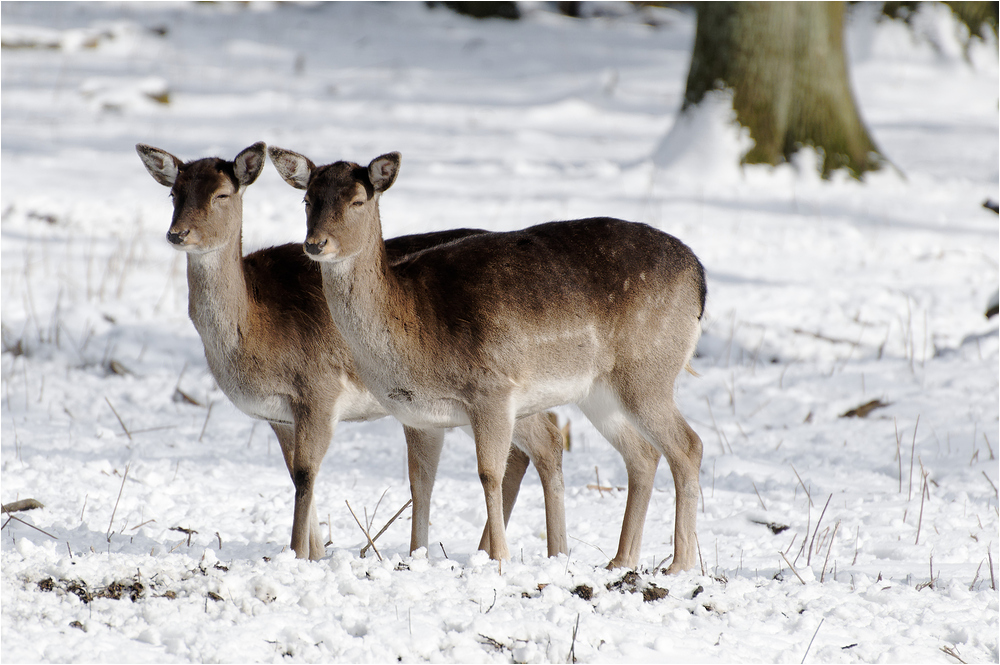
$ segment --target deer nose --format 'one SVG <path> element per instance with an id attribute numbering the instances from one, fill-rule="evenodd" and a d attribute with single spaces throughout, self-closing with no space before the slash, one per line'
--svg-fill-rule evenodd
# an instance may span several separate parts
<path id="1" fill-rule="evenodd" d="M 307 253 L 314 255 L 319 255 L 326 246 L 328 241 L 325 239 L 318 243 L 314 243 L 307 241 L 304 244 L 304 248 Z"/>
<path id="2" fill-rule="evenodd" d="M 172 244 L 177 245 L 181 244 L 186 238 L 190 234 L 190 229 L 186 229 L 180 232 L 168 231 L 167 236 L 168 241 Z"/>

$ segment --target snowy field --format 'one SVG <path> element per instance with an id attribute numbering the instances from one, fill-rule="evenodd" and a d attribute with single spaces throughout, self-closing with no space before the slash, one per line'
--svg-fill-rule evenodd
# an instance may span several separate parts
<path id="1" fill-rule="evenodd" d="M 983 310 L 998 285 L 998 216 L 981 205 L 998 197 L 998 65 L 995 39 L 965 50 L 947 11 L 925 7 L 911 31 L 901 23 L 876 23 L 871 7 L 855 7 L 848 23 L 850 71 L 858 106 L 878 145 L 898 169 L 857 181 L 820 181 L 805 154 L 793 167 L 740 169 L 732 162 L 738 140 L 717 113 L 692 118 L 661 147 L 677 119 L 695 30 L 691 14 L 602 3 L 607 15 L 580 22 L 528 4 L 522 22 L 479 22 L 421 4 L 82 4 L 2 3 L 2 501 L 36 498 L 45 508 L 5 516 L 1 537 L 3 662 L 819 662 L 998 662 L 998 332 Z M 431 510 L 431 549 L 408 556 L 408 510 L 376 541 L 383 559 L 358 554 L 365 540 L 344 501 L 377 529 L 409 498 L 402 431 L 393 420 L 340 425 L 317 483 L 318 510 L 331 544 L 319 562 L 296 561 L 288 549 L 294 492 L 272 432 L 235 409 L 214 384 L 188 313 L 184 258 L 164 241 L 172 210 L 166 190 L 148 177 L 132 146 L 146 142 L 187 159 L 234 155 L 257 140 L 305 153 L 319 163 L 402 151 L 402 173 L 381 204 L 386 236 L 467 226 L 506 231 L 550 220 L 606 215 L 647 222 L 686 241 L 706 265 L 710 294 L 695 371 L 678 379 L 678 405 L 705 443 L 698 521 L 701 569 L 669 578 L 659 572 L 672 552 L 673 483 L 661 461 L 636 576 L 603 568 L 616 549 L 627 479 L 621 458 L 572 406 L 557 411 L 572 433 L 564 460 L 570 556 L 547 559 L 540 483 L 530 469 L 507 531 L 513 558 L 501 567 L 476 550 L 486 513 L 471 440 L 459 432 L 447 437 Z M 304 239 L 302 198 L 269 165 L 245 196 L 244 250 Z M 864 418 L 843 414 L 880 399 Z"/>

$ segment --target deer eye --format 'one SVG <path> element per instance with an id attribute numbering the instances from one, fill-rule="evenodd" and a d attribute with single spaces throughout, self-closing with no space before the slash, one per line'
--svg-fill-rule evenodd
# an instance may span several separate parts
<path id="1" fill-rule="evenodd" d="M 215 200 L 221 200 L 228 199 L 230 195 L 226 194 L 218 194 L 215 196 Z"/>
<path id="2" fill-rule="evenodd" d="M 361 207 L 363 206 L 365 202 L 361 200 L 354 200 L 356 201 L 352 201 L 351 206 L 354 207 Z"/>

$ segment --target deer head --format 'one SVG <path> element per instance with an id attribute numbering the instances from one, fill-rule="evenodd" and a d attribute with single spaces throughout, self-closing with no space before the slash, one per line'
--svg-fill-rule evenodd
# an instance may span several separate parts
<path id="1" fill-rule="evenodd" d="M 326 262 L 337 262 L 357 255 L 367 242 L 381 241 L 378 205 L 379 196 L 394 183 L 402 156 L 397 152 L 388 153 L 373 160 L 367 168 L 351 162 L 340 162 L 318 167 L 303 155 L 272 146 L 267 153 L 283 179 L 295 188 L 306 190 L 304 200 L 307 219 L 307 235 L 304 245 L 305 252 L 314 260 Z"/>
<path id="2" fill-rule="evenodd" d="M 170 188 L 174 209 L 171 226 L 167 233 L 167 240 L 179 250 L 194 253 L 204 253 L 219 249 L 240 236 L 242 221 L 242 196 L 246 188 L 258 178 L 264 163 L 265 143 L 259 142 L 240 152 L 232 162 L 217 158 L 208 158 L 185 163 L 168 152 L 143 144 L 137 144 L 136 149 L 146 168 L 157 182 Z"/>

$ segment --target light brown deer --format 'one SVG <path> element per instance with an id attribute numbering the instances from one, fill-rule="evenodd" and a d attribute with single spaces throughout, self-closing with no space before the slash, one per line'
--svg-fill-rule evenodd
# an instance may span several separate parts
<path id="1" fill-rule="evenodd" d="M 299 244 L 288 244 L 242 255 L 242 201 L 245 189 L 257 179 L 265 160 L 265 145 L 259 142 L 239 153 L 233 162 L 211 157 L 185 163 L 163 150 L 140 144 L 136 150 L 150 174 L 161 184 L 171 188 L 174 211 L 167 238 L 176 249 L 186 252 L 190 318 L 202 339 L 209 368 L 223 392 L 245 414 L 268 421 L 277 436 L 295 491 L 291 545 L 298 558 L 319 559 L 325 552 L 313 499 L 314 484 L 337 422 L 372 420 L 389 414 L 360 382 L 348 349 L 331 318 L 322 290 L 319 266 L 305 257 Z M 520 421 L 514 439 L 517 448 L 511 449 L 509 478 L 505 487 L 505 517 L 509 515 L 530 457 L 539 471 L 545 499 L 549 555 L 567 551 L 563 508 L 562 441 L 559 432 L 546 416 Z M 430 497 L 442 447 L 443 429 L 404 427 L 413 506 L 410 548 L 427 547 Z M 390 261 L 431 246 L 485 232 L 466 229 L 396 238 L 386 244 Z"/>
<path id="2" fill-rule="evenodd" d="M 666 455 L 676 487 L 675 552 L 668 572 L 687 570 L 696 564 L 696 516 L 702 443 L 674 405 L 674 382 L 695 351 L 706 294 L 704 269 L 691 250 L 676 238 L 642 224 L 604 218 L 549 223 L 514 232 L 472 236 L 418 252 L 392 263 L 382 237 L 379 198 L 394 182 L 400 165 L 400 153 L 383 154 L 366 167 L 346 161 L 318 167 L 301 154 L 273 147 L 268 152 L 283 179 L 305 192 L 307 235 L 303 249 L 322 266 L 323 288 L 333 318 L 352 352 L 359 377 L 384 407 L 407 426 L 424 428 L 471 424 L 487 510 L 486 547 L 492 558 L 509 557 L 504 531 L 501 482 L 512 432 L 518 419 L 560 404 L 575 403 L 625 458 L 630 491 L 618 550 L 610 566 L 636 566 L 658 453 Z"/>

